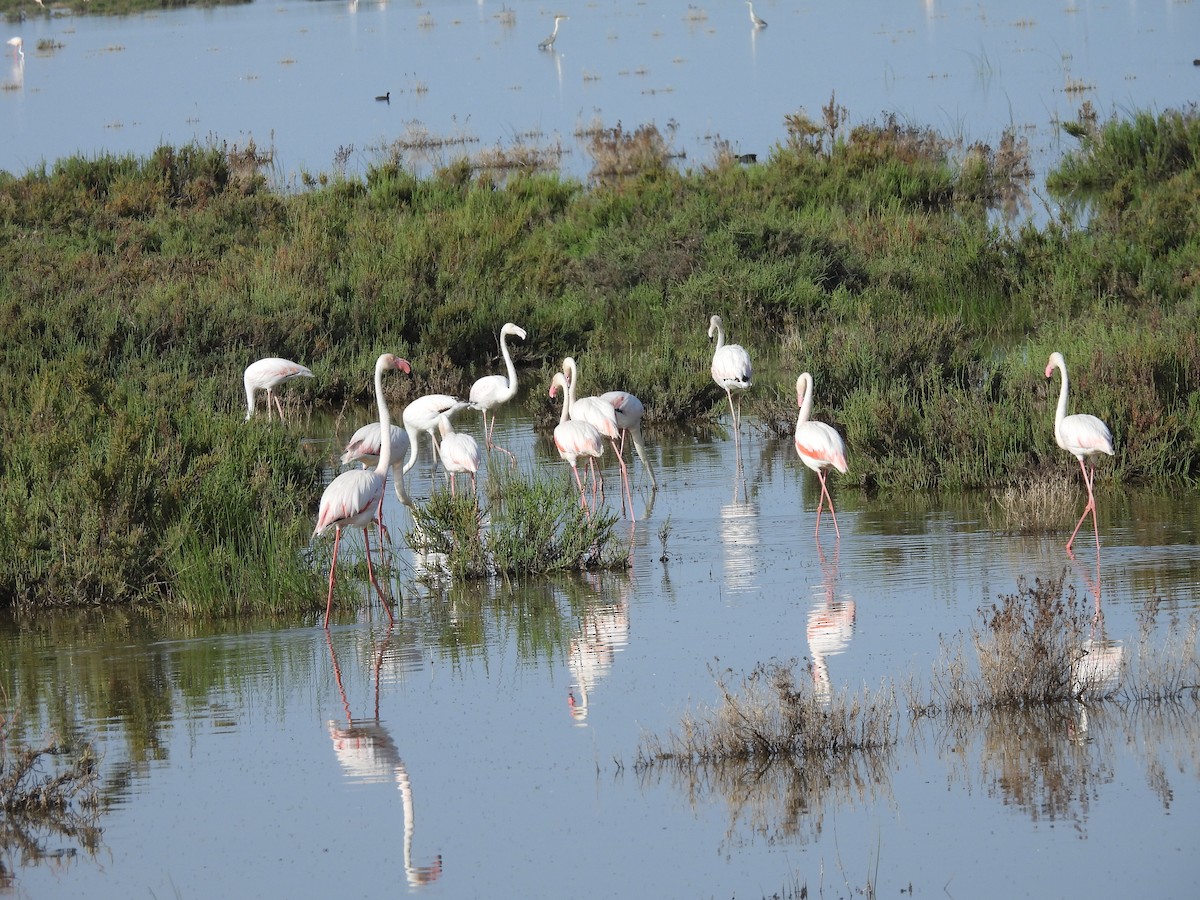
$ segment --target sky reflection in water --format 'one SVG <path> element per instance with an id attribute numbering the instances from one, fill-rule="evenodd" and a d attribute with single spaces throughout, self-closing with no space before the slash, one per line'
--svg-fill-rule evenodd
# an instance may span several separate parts
<path id="1" fill-rule="evenodd" d="M 1191 882 L 1200 803 L 1200 728 L 1192 704 L 1108 705 L 981 714 L 953 728 L 938 717 L 899 723 L 900 744 L 817 768 L 780 763 L 749 777 L 741 766 L 635 773 L 632 762 L 646 733 L 664 736 L 718 698 L 713 679 L 728 670 L 735 681 L 761 661 L 799 659 L 797 674 L 828 694 L 915 676 L 924 683 L 948 640 L 970 627 L 977 608 L 1015 590 L 1017 578 L 1066 574 L 1087 605 L 1094 603 L 1094 558 L 1066 559 L 1061 535 L 1003 536 L 984 528 L 985 498 L 880 503 L 833 486 L 844 538 L 811 539 L 819 485 L 781 442 L 744 434 L 745 502 L 734 504 L 734 459 L 727 435 L 648 439 L 661 486 L 649 519 L 636 528 L 633 572 L 519 584 L 468 584 L 433 594 L 404 578 L 403 614 L 392 630 L 378 605 L 340 611 L 327 640 L 316 619 L 297 628 L 133 626 L 108 617 L 89 626 L 78 616 L 5 634 L 3 657 L 24 662 L 11 695 L 45 697 L 21 722 L 36 734 L 59 696 L 71 697 L 83 731 L 98 730 L 113 807 L 102 814 L 102 850 L 64 864 L 16 867 L 17 881 L 31 895 L 111 897 L 150 893 L 294 896 L 407 889 L 445 896 L 663 896 L 768 895 L 797 882 L 862 885 L 878 865 L 880 893 L 950 886 L 951 895 L 1177 893 Z M 1187 536 L 1198 517 L 1194 498 L 1128 497 L 1100 476 L 1105 632 L 1094 635 L 1098 680 L 1115 652 L 1136 653 L 1146 608 L 1157 605 L 1156 647 L 1195 612 L 1199 551 Z M 497 437 L 528 465 L 545 463 L 569 478 L 546 440 L 510 414 Z M 398 536 L 408 518 L 390 493 L 386 511 Z M 647 481 L 635 463 L 635 503 L 645 504 Z M 56 653 L 37 651 L 43 626 Z M 669 521 L 665 564 L 659 530 Z"/>

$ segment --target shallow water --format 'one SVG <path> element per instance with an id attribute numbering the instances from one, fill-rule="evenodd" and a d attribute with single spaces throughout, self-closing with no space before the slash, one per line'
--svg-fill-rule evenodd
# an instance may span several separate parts
<path id="1" fill-rule="evenodd" d="M 835 485 L 841 541 L 823 520 L 820 545 L 812 538 L 818 484 L 798 463 L 789 444 L 743 430 L 744 481 L 736 480 L 731 440 L 719 430 L 690 436 L 647 435 L 661 488 L 645 521 L 635 526 L 632 571 L 508 584 L 466 584 L 439 594 L 412 582 L 414 558 L 405 550 L 397 582 L 405 597 L 394 629 L 376 604 L 340 610 L 327 636 L 318 619 L 290 623 L 154 624 L 120 613 L 39 617 L 0 633 L 5 684 L 22 735 L 93 735 L 102 754 L 105 805 L 91 849 L 60 833 L 42 835 L 42 856 L 10 850 L 1 856 L 17 895 L 36 897 L 363 895 L 404 889 L 434 896 L 767 896 L 800 884 L 841 897 L 874 879 L 881 897 L 909 889 L 971 897 L 1184 895 L 1195 882 L 1200 835 L 1200 728 L 1193 705 L 1099 705 L 976 720 L 953 728 L 938 718 L 899 723 L 896 748 L 816 772 L 782 766 L 763 771 L 643 772 L 633 766 L 644 738 L 678 730 L 682 716 L 717 702 L 716 674 L 748 672 L 761 661 L 805 659 L 829 693 L 928 678 L 934 661 L 975 620 L 976 609 L 1016 590 L 1018 579 L 1066 574 L 1087 604 L 1095 603 L 1095 545 L 1085 533 L 1074 564 L 1062 552 L 1067 531 L 1033 537 L 995 534 L 985 498 L 874 500 Z M 1199 508 L 1193 496 L 1154 497 L 1124 492 L 1100 476 L 1101 594 L 1107 638 L 1132 656 L 1149 609 L 1156 609 L 1154 644 L 1159 647 L 1197 611 Z M 514 413 L 501 422 L 500 441 L 531 466 L 565 467 L 526 421 Z M 389 496 L 387 515 L 396 536 L 408 525 L 407 513 Z M 635 464 L 635 504 L 645 513 L 647 481 Z M 429 484 L 423 471 L 411 485 L 418 494 Z"/>
<path id="2" fill-rule="evenodd" d="M 158 144 L 213 140 L 275 148 L 279 181 L 294 185 L 300 172 L 321 173 L 345 169 L 360 173 L 399 137 L 422 133 L 459 142 L 425 157 L 411 150 L 404 159 L 419 170 L 471 151 L 516 142 L 562 146 L 564 171 L 585 177 L 593 162 L 575 133 L 592 126 L 656 124 L 690 167 L 710 164 L 719 140 L 738 153 L 765 155 L 786 137 L 784 118 L 802 108 L 816 121 L 833 94 L 856 123 L 892 113 L 913 126 L 932 126 L 948 137 L 995 144 L 1010 125 L 1029 140 L 1038 176 L 1076 145 L 1055 123 L 1076 118 L 1085 100 L 1102 116 L 1179 107 L 1194 102 L 1200 71 L 1192 65 L 1200 26 L 1200 5 L 1190 0 L 1044 3 L 863 0 L 851 3 L 802 3 L 762 0 L 754 8 L 770 27 L 754 30 L 743 2 L 670 5 L 635 2 L 572 4 L 553 51 L 537 50 L 557 8 L 528 0 L 358 3 L 259 0 L 246 6 L 172 11 L 125 17 L 34 16 L 8 29 L 24 38 L 26 60 L 7 58 L 0 70 L 0 167 L 16 173 L 75 152 L 151 152 Z M 62 46 L 38 51 L 40 40 Z"/>

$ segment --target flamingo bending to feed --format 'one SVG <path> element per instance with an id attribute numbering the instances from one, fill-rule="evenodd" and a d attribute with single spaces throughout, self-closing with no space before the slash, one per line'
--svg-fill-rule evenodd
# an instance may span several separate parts
<path id="1" fill-rule="evenodd" d="M 273 389 L 281 384 L 301 377 L 308 378 L 314 377 L 312 371 L 303 365 L 281 358 L 263 358 L 249 365 L 244 372 L 244 384 L 248 409 L 245 419 L 248 422 L 255 412 L 255 393 L 259 390 L 266 391 L 266 405 L 269 421 L 271 417 L 271 401 L 274 400 L 281 422 L 284 417 L 280 402 Z"/>
<path id="2" fill-rule="evenodd" d="M 612 405 L 616 414 L 616 423 L 622 434 L 619 454 L 623 456 L 623 449 L 626 433 L 632 439 L 635 450 L 646 470 L 653 490 L 658 490 L 654 471 L 647 458 L 641 428 L 641 424 L 644 414 L 644 405 L 635 395 L 624 391 L 609 391 L 600 395 L 601 400 Z"/>
<path id="3" fill-rule="evenodd" d="M 559 388 L 563 389 L 563 406 L 559 424 L 555 427 L 553 435 L 555 445 L 561 458 L 569 464 L 574 474 L 580 493 L 582 506 L 587 510 L 586 494 L 577 469 L 577 459 L 581 456 L 588 456 L 593 460 L 602 456 L 604 451 L 603 437 L 595 427 L 586 421 L 570 419 L 571 403 L 571 394 L 566 376 L 561 372 L 556 372 L 553 377 L 549 393 L 550 398 L 554 398 Z"/>
<path id="4" fill-rule="evenodd" d="M 430 394 L 418 398 L 407 405 L 402 414 L 402 420 L 410 441 L 409 456 L 402 469 L 405 473 L 409 472 L 418 461 L 419 453 L 419 438 L 422 433 L 429 434 L 435 467 L 439 457 L 437 434 L 439 416 L 444 414 L 450 416 L 459 410 L 472 404 L 449 395 L 439 394 Z"/>
<path id="5" fill-rule="evenodd" d="M 1079 461 L 1089 499 L 1066 546 L 1066 552 L 1070 553 L 1074 540 L 1089 510 L 1092 514 L 1098 554 L 1100 547 L 1095 502 L 1093 490 L 1095 467 L 1095 458 L 1102 454 L 1113 455 L 1112 435 L 1107 425 L 1101 419 L 1089 414 L 1066 415 L 1068 400 L 1068 377 L 1064 359 L 1061 353 L 1055 351 L 1050 355 L 1045 371 L 1045 377 L 1050 379 L 1056 367 L 1061 372 L 1061 385 L 1055 416 L 1055 439 L 1059 447 L 1074 455 Z"/>
<path id="6" fill-rule="evenodd" d="M 744 392 L 752 386 L 752 369 L 749 354 L 740 344 L 725 344 L 722 319 L 717 315 L 712 315 L 707 335 L 711 341 L 716 336 L 716 346 L 711 365 L 711 375 L 714 380 L 728 395 L 736 437 L 740 431 L 740 400 L 734 401 L 733 391 Z"/>
<path id="7" fill-rule="evenodd" d="M 797 453 L 805 466 L 817 473 L 821 486 L 821 495 L 817 510 L 816 533 L 818 537 L 822 505 L 827 499 L 838 539 L 840 535 L 833 502 L 826 485 L 825 469 L 831 466 L 846 475 L 847 469 L 844 443 L 838 432 L 825 423 L 809 420 L 812 403 L 813 380 L 810 373 L 804 371 L 796 381 L 797 399 L 800 410 L 795 432 L 794 444 Z"/>
<path id="8" fill-rule="evenodd" d="M 488 413 L 514 397 L 517 391 L 517 376 L 514 364 L 505 339 L 512 334 L 523 340 L 527 337 L 524 329 L 510 322 L 505 324 L 500 331 L 500 343 L 502 354 L 508 375 L 490 375 L 479 378 L 472 386 L 469 393 L 469 400 L 482 411 L 485 441 L 488 450 L 496 449 L 509 454 L 515 464 L 515 456 L 509 451 L 494 444 L 493 437 L 496 413 L 492 412 L 490 428 L 488 421 Z"/>
<path id="9" fill-rule="evenodd" d="M 577 364 L 573 357 L 568 357 L 563 360 L 562 371 L 566 378 L 569 395 L 570 419 L 588 422 L 605 438 L 609 440 L 618 459 L 624 492 L 629 504 L 630 516 L 634 514 L 628 470 L 616 441 L 623 436 L 617 421 L 615 406 L 598 396 L 592 396 L 577 398 L 577 383 L 578 379 Z"/>
<path id="10" fill-rule="evenodd" d="M 438 419 L 438 427 L 441 438 L 439 449 L 439 456 L 447 474 L 453 497 L 455 492 L 456 474 L 465 473 L 470 474 L 473 493 L 477 493 L 476 478 L 481 459 L 480 449 L 475 439 L 471 435 L 455 432 L 447 414 L 442 414 Z"/>
<path id="11" fill-rule="evenodd" d="M 366 559 L 370 581 L 375 587 L 392 622 L 394 616 L 385 596 L 376 579 L 371 562 L 368 532 L 368 525 L 373 520 L 385 490 L 388 469 L 391 461 L 390 416 L 383 391 L 382 378 L 384 371 L 396 369 L 409 374 L 412 368 L 407 360 L 385 353 L 378 358 L 375 368 L 374 383 L 380 422 L 380 433 L 389 438 L 381 441 L 378 463 L 374 470 L 362 469 L 346 471 L 338 475 L 324 491 L 320 503 L 314 536 L 319 536 L 332 526 L 336 531 L 329 580 L 325 625 L 327 629 L 332 603 L 338 552 L 343 528 L 355 526 L 363 528 Z"/>

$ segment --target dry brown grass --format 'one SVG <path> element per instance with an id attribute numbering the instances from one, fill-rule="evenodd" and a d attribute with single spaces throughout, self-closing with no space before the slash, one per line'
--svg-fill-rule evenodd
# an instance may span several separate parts
<path id="1" fill-rule="evenodd" d="M 1041 474 L 1006 487 L 995 495 L 996 502 L 989 510 L 989 523 L 992 529 L 1007 534 L 1038 533 L 1062 528 L 1063 524 L 1070 525 L 1079 505 L 1080 481 L 1063 472 Z"/>

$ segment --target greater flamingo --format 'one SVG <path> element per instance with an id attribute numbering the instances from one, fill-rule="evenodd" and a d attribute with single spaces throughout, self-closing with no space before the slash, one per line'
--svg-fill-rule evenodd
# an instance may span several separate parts
<path id="1" fill-rule="evenodd" d="M 360 427 L 351 437 L 341 457 L 343 465 L 356 461 L 361 463 L 363 468 L 372 468 L 378 463 L 380 451 L 380 430 L 378 421 Z M 403 467 L 404 459 L 409 450 L 409 439 L 407 433 L 400 426 L 392 425 L 390 429 L 391 440 L 392 474 L 395 493 L 400 502 L 411 509 L 416 505 L 406 489 Z M 391 538 L 383 519 L 383 495 L 381 494 L 376 518 L 381 535 Z"/>
<path id="2" fill-rule="evenodd" d="M 438 458 L 438 444 L 436 432 L 438 428 L 438 419 L 443 414 L 450 416 L 459 410 L 472 404 L 444 394 L 430 394 L 418 398 L 407 405 L 402 414 L 402 420 L 410 441 L 409 456 L 402 469 L 405 473 L 409 472 L 418 461 L 419 453 L 419 438 L 422 433 L 428 434 L 431 442 L 435 471 Z"/>
<path id="3" fill-rule="evenodd" d="M 451 495 L 454 496 L 456 476 L 460 473 L 470 474 L 473 493 L 477 493 L 476 478 L 481 459 L 480 449 L 475 439 L 470 435 L 455 431 L 448 416 L 443 413 L 438 419 L 438 427 L 441 438 L 439 449 L 439 455 L 443 466 L 446 470 L 451 489 Z"/>
<path id="4" fill-rule="evenodd" d="M 821 495 L 817 509 L 816 532 L 818 537 L 823 502 L 827 500 L 838 538 L 840 534 L 832 499 L 827 490 L 825 469 L 831 466 L 846 475 L 847 469 L 844 443 L 839 434 L 827 424 L 809 420 L 812 403 L 813 380 L 810 373 L 804 371 L 796 381 L 797 401 L 800 408 L 795 434 L 794 443 L 796 451 L 805 466 L 817 473 L 821 486 Z"/>
<path id="5" fill-rule="evenodd" d="M 749 15 L 754 27 L 759 29 L 767 27 L 767 22 L 761 18 L 754 12 L 752 0 L 746 0 L 749 10 Z"/>
<path id="6" fill-rule="evenodd" d="M 1066 550 L 1070 555 L 1073 542 L 1089 510 L 1092 514 L 1098 554 L 1100 546 L 1093 489 L 1095 466 L 1094 459 L 1101 454 L 1114 455 L 1112 436 L 1106 424 L 1098 418 L 1089 414 L 1066 415 L 1068 400 L 1068 377 L 1064 359 L 1061 353 L 1055 351 L 1050 355 L 1045 371 L 1045 377 L 1050 379 L 1056 367 L 1061 372 L 1061 385 L 1055 416 L 1055 439 L 1059 447 L 1074 455 L 1079 461 L 1088 497 L 1084 510 L 1066 546 Z"/>
<path id="7" fill-rule="evenodd" d="M 549 393 L 550 398 L 554 398 L 559 388 L 563 389 L 563 406 L 559 424 L 555 427 L 553 435 L 555 445 L 561 458 L 569 464 L 573 472 L 580 492 L 581 504 L 587 510 L 586 494 L 577 469 L 577 460 L 579 456 L 588 456 L 594 460 L 602 456 L 604 449 L 603 439 L 599 431 L 588 422 L 570 419 L 571 396 L 566 376 L 561 372 L 556 372 L 553 377 Z"/>
<path id="8" fill-rule="evenodd" d="M 658 490 L 654 471 L 646 456 L 641 428 L 641 424 L 644 414 L 644 404 L 634 395 L 625 391 L 609 391 L 600 395 L 601 400 L 612 405 L 616 414 L 616 423 L 622 434 L 619 454 L 623 456 L 623 449 L 626 433 L 632 439 L 634 447 L 646 470 L 653 490 Z"/>
<path id="9" fill-rule="evenodd" d="M 515 464 L 515 456 L 509 451 L 494 444 L 493 437 L 496 413 L 492 412 L 491 423 L 489 428 L 488 413 L 514 397 L 517 391 L 517 376 L 514 364 L 505 339 L 511 335 L 524 340 L 527 333 L 520 327 L 510 322 L 504 325 L 500 331 L 500 343 L 502 354 L 506 367 L 507 375 L 490 375 L 479 378 L 472 386 L 469 393 L 469 400 L 482 411 L 485 441 L 488 450 L 496 449 L 509 454 Z"/>
<path id="10" fill-rule="evenodd" d="M 279 399 L 274 393 L 274 388 L 281 384 L 301 377 L 308 378 L 314 377 L 312 371 L 303 365 L 282 358 L 263 358 L 249 365 L 244 372 L 244 384 L 248 410 L 245 418 L 248 422 L 255 412 L 255 393 L 259 390 L 266 391 L 266 404 L 269 421 L 271 417 L 271 402 L 273 399 L 282 422 L 283 412 Z"/>
<path id="11" fill-rule="evenodd" d="M 559 28 L 560 22 L 568 19 L 568 16 L 559 14 L 554 17 L 553 31 L 550 35 L 538 44 L 538 48 L 542 50 L 552 49 L 556 40 Z"/>
<path id="12" fill-rule="evenodd" d="M 320 503 L 314 537 L 319 536 L 332 526 L 335 530 L 334 546 L 330 572 L 325 625 L 327 629 L 331 610 L 338 552 L 343 528 L 355 526 L 363 528 L 366 559 L 370 581 L 375 587 L 392 622 L 394 616 L 373 571 L 367 529 L 376 512 L 386 487 L 387 472 L 390 465 L 391 443 L 389 439 L 381 441 L 378 463 L 374 470 L 363 469 L 346 471 L 338 475 L 324 491 Z M 375 368 L 374 383 L 380 422 L 380 433 L 390 437 L 391 429 L 390 415 L 383 392 L 382 377 L 384 372 L 394 368 L 410 374 L 411 368 L 407 360 L 385 353 L 378 358 Z"/>
<path id="13" fill-rule="evenodd" d="M 566 357 L 562 364 L 562 371 L 566 378 L 571 419 L 589 423 L 605 438 L 609 440 L 618 459 L 622 481 L 622 486 L 629 503 L 630 516 L 633 517 L 633 506 L 627 467 L 616 442 L 622 435 L 618 424 L 614 405 L 597 396 L 577 397 L 578 370 L 576 362 L 573 357 Z"/>
<path id="14" fill-rule="evenodd" d="M 23 37 L 15 36 L 7 40 L 7 44 L 14 48 L 13 53 L 14 59 L 18 59 L 23 62 L 25 55 L 23 49 Z"/>
<path id="15" fill-rule="evenodd" d="M 736 438 L 740 431 L 740 400 L 734 401 L 733 391 L 744 392 L 752 386 L 752 369 L 749 354 L 740 344 L 725 344 L 722 319 L 717 315 L 712 315 L 707 335 L 711 341 L 716 336 L 716 345 L 711 366 L 711 375 L 715 382 L 726 391 L 729 400 Z"/>

